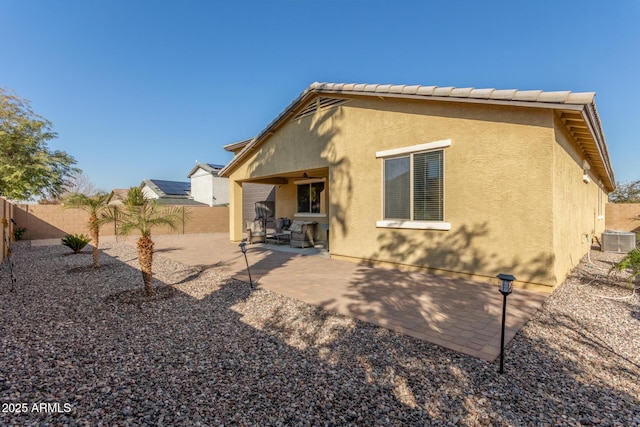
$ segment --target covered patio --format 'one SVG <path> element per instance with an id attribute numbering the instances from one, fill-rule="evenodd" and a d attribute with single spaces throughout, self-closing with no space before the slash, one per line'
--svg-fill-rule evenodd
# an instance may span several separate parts
<path id="1" fill-rule="evenodd" d="M 231 240 L 240 241 L 247 235 L 248 223 L 252 218 L 243 217 L 242 213 L 253 207 L 243 206 L 246 202 L 243 193 L 245 184 L 273 185 L 275 192 L 275 209 L 268 218 L 262 218 L 269 234 L 276 232 L 275 222 L 276 218 L 285 218 L 292 222 L 296 221 L 314 223 L 314 240 L 328 248 L 328 234 L 330 218 L 329 197 L 329 167 L 300 170 L 269 176 L 263 176 L 233 183 L 233 197 L 231 211 Z M 262 216 L 256 205 L 255 219 Z"/>
<path id="2" fill-rule="evenodd" d="M 499 355 L 502 303 L 502 297 L 497 287 L 487 284 L 420 273 L 378 268 L 328 258 L 326 251 L 314 248 L 292 250 L 283 246 L 254 244 L 248 246 L 247 256 L 253 281 L 256 286 L 401 333 L 492 362 Z M 228 233 L 215 234 L 154 236 L 155 252 L 192 266 L 203 268 L 219 268 L 231 276 L 248 283 L 249 279 L 244 258 L 237 243 L 229 242 Z M 545 301 L 548 294 L 517 289 L 508 298 L 505 342 L 509 342 Z M 135 238 L 130 237 L 125 242 L 135 245 Z"/>

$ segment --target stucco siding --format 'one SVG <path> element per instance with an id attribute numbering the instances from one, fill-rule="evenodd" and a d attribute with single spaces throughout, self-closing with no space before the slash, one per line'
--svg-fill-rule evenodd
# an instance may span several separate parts
<path id="1" fill-rule="evenodd" d="M 501 272 L 513 273 L 521 282 L 548 283 L 554 279 L 547 267 L 552 254 L 552 240 L 548 230 L 552 228 L 551 177 L 548 165 L 552 158 L 553 124 L 550 110 L 525 110 L 521 108 L 480 106 L 446 103 L 430 103 L 357 100 L 344 107 L 338 130 L 330 150 L 343 168 L 330 168 L 331 206 L 331 255 L 388 263 L 400 266 L 410 266 L 489 279 Z M 377 151 L 404 147 L 450 138 L 451 146 L 444 149 L 445 191 L 445 221 L 451 223 L 451 231 L 376 228 L 376 221 L 382 219 L 382 160 L 375 157 Z"/>
<path id="2" fill-rule="evenodd" d="M 200 169 L 195 174 L 191 176 L 191 194 L 194 200 L 198 202 L 208 204 L 206 205 L 212 206 L 213 195 L 212 188 L 212 176 L 207 172 Z M 228 184 L 227 186 L 227 192 L 228 190 Z"/>
<path id="3" fill-rule="evenodd" d="M 229 204 L 229 187 L 227 178 L 217 177 L 212 177 L 212 187 L 213 195 L 212 193 L 213 206 L 224 205 Z"/>
<path id="4" fill-rule="evenodd" d="M 313 116 L 289 122 L 280 128 L 257 148 L 250 155 L 230 176 L 230 179 L 245 179 L 249 178 L 274 176 L 290 172 L 327 167 L 327 161 L 323 154 L 326 146 L 335 136 L 336 130 L 331 126 L 333 121 L 331 114 L 324 116 Z"/>
<path id="5" fill-rule="evenodd" d="M 556 284 L 561 283 L 566 277 L 569 272 L 589 250 L 592 235 L 600 236 L 605 227 L 604 212 L 604 202 L 607 196 L 602 189 L 598 179 L 588 170 L 589 183 L 583 180 L 584 171 L 583 164 L 585 159 L 580 150 L 560 120 L 555 118 L 555 138 L 553 163 L 554 179 L 553 206 L 554 225 L 553 232 L 555 261 L 554 265 L 555 269 Z"/>
<path id="6" fill-rule="evenodd" d="M 142 188 L 142 192 L 145 198 L 150 199 L 157 199 L 159 198 L 158 194 L 151 189 L 146 185 L 145 184 Z"/>

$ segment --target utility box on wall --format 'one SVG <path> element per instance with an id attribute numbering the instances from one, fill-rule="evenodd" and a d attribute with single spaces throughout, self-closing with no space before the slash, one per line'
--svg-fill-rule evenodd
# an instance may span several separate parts
<path id="1" fill-rule="evenodd" d="M 602 235 L 602 250 L 606 252 L 612 252 L 627 253 L 636 247 L 636 235 L 632 232 L 623 232 L 606 230 Z"/>

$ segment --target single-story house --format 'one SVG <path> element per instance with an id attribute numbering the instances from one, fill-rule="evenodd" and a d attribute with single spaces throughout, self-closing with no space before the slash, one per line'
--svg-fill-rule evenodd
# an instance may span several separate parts
<path id="1" fill-rule="evenodd" d="M 218 174 L 230 180 L 230 239 L 236 241 L 243 239 L 242 203 L 244 186 L 251 183 L 276 185 L 276 216 L 317 222 L 316 239 L 329 241 L 330 257 L 493 282 L 498 273 L 513 274 L 521 287 L 552 287 L 561 283 L 590 247 L 592 238 L 604 230 L 604 204 L 616 183 L 593 93 L 555 92 L 396 85 L 313 83 L 257 136 L 238 148 L 234 157 Z"/>
<path id="2" fill-rule="evenodd" d="M 191 195 L 191 182 L 186 182 L 152 179 L 146 179 L 139 185 L 143 193 L 146 198 L 156 200 L 158 204 L 169 205 L 182 205 L 205 206 L 205 204 L 195 201 Z"/>
<path id="3" fill-rule="evenodd" d="M 190 188 L 190 193 L 195 201 L 211 206 L 227 205 L 229 202 L 229 187 L 228 178 L 219 177 L 219 172 L 225 165 L 220 165 L 205 163 L 197 163 L 187 176 L 191 179 Z"/>

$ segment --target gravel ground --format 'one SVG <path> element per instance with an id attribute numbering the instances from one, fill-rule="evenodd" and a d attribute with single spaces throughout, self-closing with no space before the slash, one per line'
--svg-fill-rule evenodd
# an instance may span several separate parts
<path id="1" fill-rule="evenodd" d="M 505 375 L 497 374 L 499 361 L 489 363 L 266 291 L 249 289 L 248 284 L 231 279 L 215 269 L 199 270 L 156 255 L 154 262 L 155 285 L 163 290 L 155 300 L 141 302 L 135 291 L 143 286 L 133 246 L 111 243 L 103 248 L 101 269 L 92 270 L 90 252 L 70 256 L 64 246 L 30 247 L 27 241 L 13 246 L 18 283 L 11 292 L 7 265 L 0 268 L 0 425 L 242 425 L 364 425 L 483 425 L 506 426 L 557 425 L 640 425 L 640 302 L 637 297 L 615 300 L 630 294 L 631 290 L 603 278 L 610 264 L 621 256 L 592 252 L 593 264 L 584 261 L 567 282 L 558 288 L 543 307 L 506 348 Z"/>

